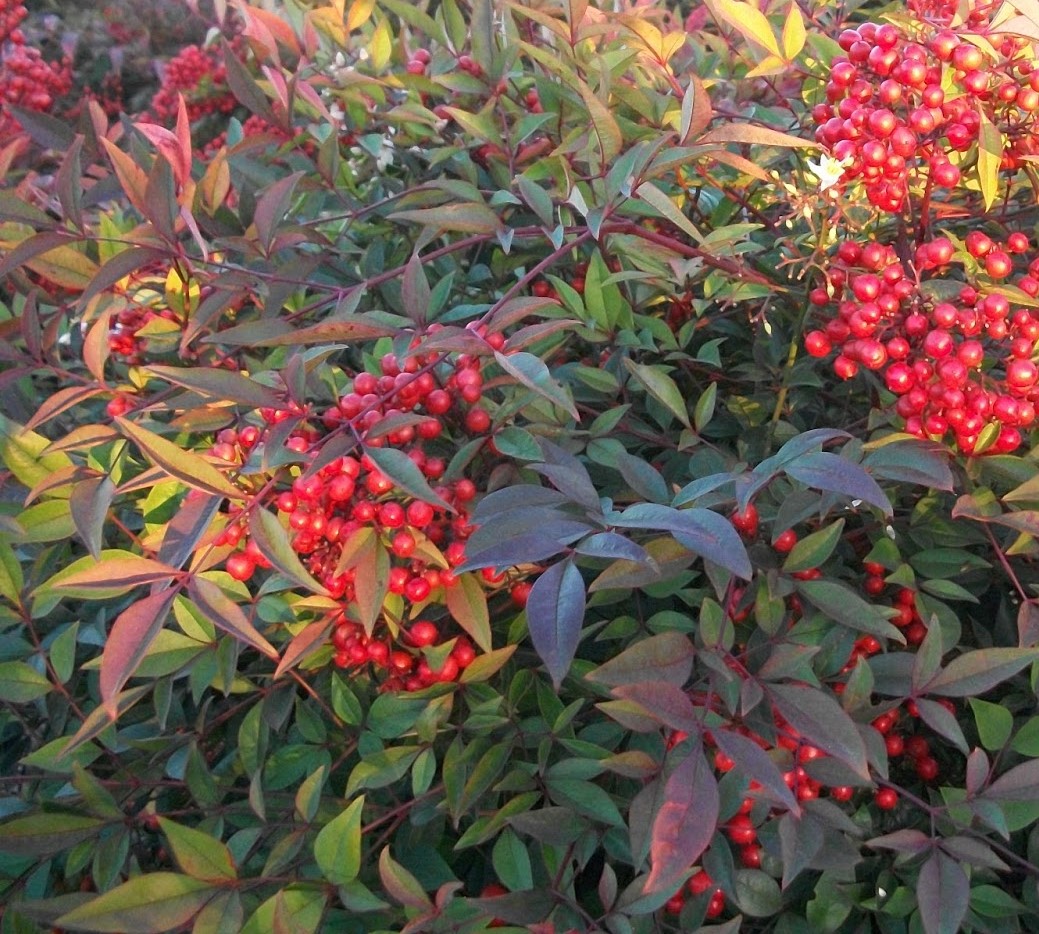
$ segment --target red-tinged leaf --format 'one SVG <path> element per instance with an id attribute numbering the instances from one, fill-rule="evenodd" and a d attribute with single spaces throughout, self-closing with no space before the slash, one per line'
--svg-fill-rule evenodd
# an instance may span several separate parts
<path id="1" fill-rule="evenodd" d="M 951 697 L 971 697 L 979 695 L 1006 680 L 1039 659 L 1039 648 L 992 648 L 967 652 L 954 659 L 927 684 L 925 689 L 927 693 Z"/>
<path id="2" fill-rule="evenodd" d="M 117 178 L 125 194 L 133 207 L 143 216 L 147 216 L 146 194 L 148 182 L 148 177 L 144 169 L 135 162 L 131 156 L 119 149 L 117 145 L 104 137 L 101 142 L 105 149 L 111 162 Z"/>
<path id="3" fill-rule="evenodd" d="M 158 633 L 163 627 L 177 592 L 177 588 L 169 587 L 133 603 L 116 618 L 106 639 L 100 665 L 100 691 L 102 703 L 108 710 L 114 722 L 117 714 L 116 697 L 136 670 Z"/>
<path id="4" fill-rule="evenodd" d="M 735 762 L 741 774 L 761 785 L 763 790 L 775 801 L 795 815 L 799 815 L 802 811 L 795 796 L 785 782 L 782 774 L 776 764 L 756 742 L 742 735 L 722 729 L 713 729 L 712 735 L 718 748 Z"/>
<path id="5" fill-rule="evenodd" d="M 146 367 L 146 371 L 170 383 L 218 400 L 235 402 L 245 406 L 258 408 L 265 407 L 280 409 L 286 402 L 280 394 L 240 373 L 209 367 L 175 367 L 154 365 Z"/>
<path id="6" fill-rule="evenodd" d="M 258 199 L 253 216 L 253 222 L 259 242 L 265 252 L 269 251 L 277 232 L 289 209 L 298 183 L 305 173 L 299 171 L 279 179 L 268 187 Z"/>
<path id="7" fill-rule="evenodd" d="M 585 608 L 585 586 L 580 573 L 571 560 L 564 560 L 553 565 L 538 577 L 529 593 L 526 610 L 529 631 L 536 651 L 546 666 L 557 690 L 570 667 L 580 640 Z"/>
<path id="8" fill-rule="evenodd" d="M 434 230 L 476 234 L 494 235 L 505 228 L 496 213 L 485 205 L 473 202 L 449 204 L 438 207 L 400 211 L 389 215 L 389 220 L 419 224 Z"/>
<path id="9" fill-rule="evenodd" d="M 141 121 L 134 124 L 135 128 L 158 150 L 159 154 L 169 165 L 178 184 L 183 185 L 190 179 L 191 169 L 191 156 L 190 151 L 185 154 L 175 133 L 159 125 Z"/>
<path id="10" fill-rule="evenodd" d="M 678 688 L 683 687 L 691 674 L 695 653 L 693 643 L 686 635 L 675 632 L 665 632 L 639 641 L 586 675 L 588 680 L 613 687 L 653 680 L 669 683 Z"/>
<path id="11" fill-rule="evenodd" d="M 179 509 L 168 523 L 157 555 L 158 559 L 175 568 L 181 568 L 188 559 L 209 528 L 213 518 L 219 508 L 222 498 L 211 494 L 195 493 L 184 498 Z"/>
<path id="12" fill-rule="evenodd" d="M 719 813 L 719 794 L 716 779 L 701 749 L 697 748 L 677 767 L 667 780 L 662 803 L 653 821 L 650 846 L 651 871 L 644 887 L 644 893 L 662 892 L 671 888 L 686 874 L 714 837 Z"/>
<path id="13" fill-rule="evenodd" d="M 41 452 L 44 456 L 54 453 L 63 453 L 74 450 L 84 450 L 116 440 L 119 436 L 112 428 L 102 425 L 84 425 L 75 429 L 64 437 L 46 446 Z"/>
<path id="14" fill-rule="evenodd" d="M 964 870 L 960 864 L 940 850 L 936 850 L 921 867 L 917 883 L 917 897 L 921 921 L 925 934 L 957 934 L 961 929 L 961 923 L 966 915 L 970 898 L 970 883 Z"/>
<path id="15" fill-rule="evenodd" d="M 510 376 L 537 395 L 562 408 L 576 420 L 580 422 L 580 417 L 570 393 L 559 383 L 553 379 L 546 364 L 534 354 L 519 352 L 506 355 L 495 351 L 495 358 L 499 366 Z"/>
<path id="16" fill-rule="evenodd" d="M 105 598 L 124 593 L 136 587 L 172 580 L 178 574 L 177 570 L 156 560 L 121 552 L 102 552 L 99 560 L 84 559 L 77 561 L 71 573 L 61 571 L 39 589 L 56 590 L 66 595 L 90 599 Z"/>
<path id="17" fill-rule="evenodd" d="M 297 37 L 290 24 L 282 17 L 265 9 L 240 3 L 237 7 L 245 22 L 244 35 L 259 44 L 268 55 L 278 60 L 278 43 L 296 57 L 300 55 L 301 51 Z"/>
<path id="18" fill-rule="evenodd" d="M 290 330 L 264 339 L 235 341 L 237 343 L 253 343 L 257 346 L 300 346 L 313 343 L 356 342 L 396 336 L 399 329 L 386 325 L 382 325 L 366 319 L 363 315 L 344 316 L 307 327 Z M 206 340 L 207 342 L 228 343 L 228 332 L 221 332 Z"/>
<path id="19" fill-rule="evenodd" d="M 95 386 L 74 386 L 62 389 L 42 400 L 33 415 L 25 425 L 25 430 L 29 431 L 69 409 L 96 396 L 105 390 Z"/>
<path id="20" fill-rule="evenodd" d="M 278 660 L 278 652 L 256 629 L 239 606 L 230 599 L 218 585 L 204 578 L 194 577 L 189 582 L 188 591 L 192 600 L 203 616 L 221 630 L 230 634 L 245 644 L 257 649 L 269 658 Z"/>
<path id="21" fill-rule="evenodd" d="M 1039 799 L 1039 759 L 1033 759 L 1010 769 L 993 782 L 984 792 L 982 796 L 987 800 L 994 801 L 1025 802 L 1034 802 Z"/>
<path id="22" fill-rule="evenodd" d="M 833 697 L 819 690 L 801 684 L 766 684 L 766 691 L 779 714 L 802 736 L 846 765 L 864 779 L 870 779 L 865 746 L 854 722 Z"/>
<path id="23" fill-rule="evenodd" d="M 228 87 L 236 98 L 246 109 L 262 118 L 269 124 L 277 124 L 277 118 L 266 95 L 242 61 L 239 55 L 225 40 L 223 46 L 223 59 L 226 69 Z"/>
<path id="24" fill-rule="evenodd" d="M 82 354 L 83 362 L 99 384 L 105 385 L 105 366 L 110 354 L 110 324 L 115 309 L 115 305 L 110 305 L 96 318 L 88 331 L 83 343 Z"/>
<path id="25" fill-rule="evenodd" d="M 562 318 L 530 325 L 522 328 L 510 335 L 505 344 L 505 351 L 511 352 L 520 350 L 558 332 L 570 330 L 580 326 L 581 322 L 576 319 Z"/>
<path id="26" fill-rule="evenodd" d="M 874 480 L 861 466 L 832 453 L 824 452 L 807 453 L 783 469 L 791 477 L 813 488 L 842 494 L 854 500 L 861 500 L 879 508 L 887 515 L 894 513 L 890 501 Z"/>
<path id="27" fill-rule="evenodd" d="M 655 680 L 621 685 L 614 688 L 612 692 L 615 696 L 637 703 L 656 720 L 669 729 L 697 733 L 702 725 L 702 720 L 685 691 L 671 682 Z"/>
<path id="28" fill-rule="evenodd" d="M 365 452 L 378 469 L 402 491 L 415 498 L 454 512 L 450 505 L 435 493 L 418 467 L 401 449 L 393 448 L 365 447 Z"/>
<path id="29" fill-rule="evenodd" d="M 381 852 L 378 865 L 380 880 L 387 894 L 406 907 L 432 912 L 434 906 L 417 879 L 409 872 L 392 858 L 389 847 L 387 845 Z"/>
<path id="30" fill-rule="evenodd" d="M 85 815 L 57 812 L 44 812 L 16 818 L 0 825 L 0 851 L 15 854 L 21 857 L 48 857 L 70 849 L 78 843 L 96 837 L 106 825 L 106 821 Z"/>
<path id="31" fill-rule="evenodd" d="M 103 540 L 104 524 L 116 490 L 115 486 L 110 477 L 106 475 L 102 477 L 93 477 L 80 481 L 73 487 L 69 500 L 70 512 L 78 534 L 92 557 L 99 561 Z"/>
<path id="32" fill-rule="evenodd" d="M 521 296 L 509 300 L 494 312 L 488 322 L 488 333 L 496 333 L 504 330 L 530 316 L 540 312 L 549 307 L 561 309 L 560 303 L 556 299 L 527 296 Z"/>
<path id="33" fill-rule="evenodd" d="M 449 611 L 455 620 L 483 652 L 490 652 L 492 648 L 492 639 L 486 595 L 475 574 L 469 573 L 459 575 L 454 586 L 445 589 L 445 600 Z"/>
<path id="34" fill-rule="evenodd" d="M 263 508 L 257 508 L 252 513 L 249 524 L 250 536 L 266 559 L 283 575 L 309 592 L 328 595 L 328 591 L 314 578 L 302 563 L 291 545 L 288 532 L 275 515 Z"/>
<path id="35" fill-rule="evenodd" d="M 220 889 L 207 882 L 172 872 L 156 872 L 139 875 L 61 916 L 55 923 L 60 928 L 72 931 L 86 931 L 104 934 L 131 931 L 135 934 L 160 934 L 179 929 L 190 921 Z"/>
<path id="36" fill-rule="evenodd" d="M 275 680 L 279 679 L 284 673 L 294 668 L 311 654 L 327 644 L 327 637 L 332 625 L 329 620 L 311 622 L 294 637 L 285 649 L 274 675 Z"/>
<path id="37" fill-rule="evenodd" d="M 199 455 L 182 449 L 174 443 L 139 426 L 126 418 L 120 417 L 115 420 L 121 433 L 134 442 L 144 456 L 153 464 L 190 487 L 237 500 L 245 499 L 247 494 L 229 481 L 216 467 Z"/>

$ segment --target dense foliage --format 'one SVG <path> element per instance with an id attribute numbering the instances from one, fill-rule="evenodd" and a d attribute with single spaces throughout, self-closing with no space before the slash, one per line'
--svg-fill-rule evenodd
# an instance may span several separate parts
<path id="1" fill-rule="evenodd" d="M 854 4 L 706 0 L 681 12 L 656 4 L 466 0 L 290 0 L 183 10 L 212 22 L 177 48 L 135 96 L 104 78 L 78 102 L 67 91 L 100 55 L 47 47 L 20 3 L 0 3 L 2 367 L 0 565 L 0 931 L 522 931 L 1034 931 L 1039 915 L 1039 578 L 1036 574 L 1039 255 L 1035 242 L 1039 24 L 1029 3 L 927 0 L 856 12 Z M 109 51 L 151 33 L 109 14 Z"/>

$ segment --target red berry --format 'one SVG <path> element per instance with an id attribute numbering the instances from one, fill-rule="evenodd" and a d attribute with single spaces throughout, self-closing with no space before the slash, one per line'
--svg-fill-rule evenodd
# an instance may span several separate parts
<path id="1" fill-rule="evenodd" d="M 410 642 L 419 648 L 432 645 L 436 643 L 439 637 L 439 632 L 436 626 L 432 622 L 421 620 L 412 624 L 409 632 Z"/>
<path id="2" fill-rule="evenodd" d="M 750 539 L 758 534 L 759 518 L 757 507 L 752 503 L 748 503 L 746 507 L 742 510 L 737 510 L 732 513 L 730 520 L 735 529 Z"/>
<path id="3" fill-rule="evenodd" d="M 896 807 L 899 799 L 897 792 L 893 789 L 885 788 L 878 791 L 875 796 L 875 802 L 880 809 L 885 810 L 891 810 Z"/>
<path id="4" fill-rule="evenodd" d="M 226 558 L 225 566 L 229 575 L 236 580 L 244 582 L 251 578 L 255 570 L 256 564 L 253 558 L 245 552 L 234 552 Z"/>

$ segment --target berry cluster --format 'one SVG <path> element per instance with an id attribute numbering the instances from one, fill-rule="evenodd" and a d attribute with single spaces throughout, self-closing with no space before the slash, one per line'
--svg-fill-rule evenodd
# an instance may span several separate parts
<path id="1" fill-rule="evenodd" d="M 17 45 L 24 45 L 25 38 L 19 26 L 28 14 L 26 7 L 20 0 L 0 0 L 0 48 L 7 42 Z"/>
<path id="2" fill-rule="evenodd" d="M 270 488 L 260 502 L 282 514 L 291 546 L 308 570 L 344 608 L 335 617 L 331 640 L 336 665 L 346 668 L 373 667 L 387 689 L 415 690 L 437 681 L 453 680 L 476 654 L 465 635 L 441 635 L 441 627 L 426 617 L 439 606 L 451 603 L 446 591 L 459 585 L 454 569 L 465 561 L 465 543 L 472 531 L 468 509 L 478 490 L 470 478 L 445 480 L 446 462 L 434 447 L 447 428 L 477 436 L 488 433 L 492 417 L 482 403 L 483 379 L 478 358 L 463 355 L 447 365 L 436 355 L 412 355 L 402 362 L 391 352 L 380 360 L 381 375 L 360 371 L 335 405 L 320 412 L 295 406 L 280 410 L 261 409 L 262 424 L 220 431 L 210 453 L 230 465 L 274 455 L 270 448 L 277 444 L 303 462 L 288 487 Z M 315 463 L 332 434 L 350 432 L 368 448 L 393 447 L 403 452 L 431 486 L 440 503 L 418 499 L 381 471 L 370 454 L 336 456 L 326 463 Z M 360 544 L 373 538 L 386 561 L 383 615 L 374 632 L 366 632 L 351 609 L 358 597 L 358 575 L 373 571 L 354 562 Z M 226 571 L 239 582 L 251 579 L 257 569 L 271 566 L 249 534 L 245 515 L 232 513 L 216 544 L 233 548 L 226 558 Z M 521 604 L 527 592 L 489 569 L 482 578 L 494 590 L 511 583 L 514 603 Z M 501 347 L 500 335 L 486 335 L 488 345 Z"/>
<path id="3" fill-rule="evenodd" d="M 945 236 L 920 245 L 907 269 L 891 246 L 845 241 L 838 246 L 836 261 L 828 271 L 828 287 L 812 290 L 809 300 L 821 307 L 837 302 L 837 314 L 820 329 L 806 334 L 806 349 L 811 356 L 826 357 L 836 345 L 841 351 L 834 361 L 835 372 L 843 379 L 851 378 L 862 368 L 883 373 L 886 388 L 899 398 L 894 408 L 911 434 L 936 440 L 952 438 L 962 454 L 1009 453 L 1023 442 L 1021 430 L 1033 425 L 1039 396 L 1039 370 L 1031 359 L 1039 333 L 1039 318 L 1028 308 L 1015 308 L 998 287 L 1014 273 L 1013 255 L 1026 253 L 1031 244 L 1023 233 L 1012 233 L 1001 243 L 976 230 L 969 235 L 960 252 Z M 921 279 L 921 273 L 945 270 L 955 258 L 962 261 L 974 284 L 963 284 L 954 300 L 940 301 Z M 1026 273 L 1015 278 L 1013 284 L 1027 295 L 1039 295 L 1039 260 L 1033 260 Z"/>
<path id="4" fill-rule="evenodd" d="M 1006 37 L 996 43 L 1002 59 L 991 63 L 979 48 L 946 29 L 931 30 L 930 37 L 908 36 L 893 24 L 867 24 L 841 32 L 838 41 L 845 55 L 833 58 L 825 91 L 827 101 L 812 108 L 816 139 L 845 165 L 843 181 L 861 180 L 869 202 L 882 211 L 901 212 L 911 191 L 955 188 L 961 180 L 961 170 L 949 155 L 966 153 L 977 141 L 983 121 L 988 120 L 1003 131 L 1006 142 L 1003 167 L 1015 170 L 1023 157 L 1035 154 L 1035 115 L 1039 108 L 1039 72 L 1024 55 L 1026 39 Z"/>
<path id="5" fill-rule="evenodd" d="M 13 43 L 4 48 L 0 64 L 0 103 L 4 104 L 4 111 L 0 119 L 0 129 L 10 132 L 17 130 L 19 124 L 7 110 L 7 105 L 15 105 L 30 110 L 42 112 L 49 111 L 56 100 L 67 94 L 72 86 L 71 61 L 67 57 L 59 62 L 51 62 L 43 58 L 40 50 L 32 46 Z"/>
<path id="6" fill-rule="evenodd" d="M 214 114 L 229 115 L 235 110 L 237 103 L 227 84 L 226 68 L 218 49 L 188 45 L 166 63 L 163 70 L 160 88 L 152 98 L 151 109 L 161 122 L 170 122 L 176 119 L 179 97 L 183 94 L 189 119 L 193 122 Z"/>

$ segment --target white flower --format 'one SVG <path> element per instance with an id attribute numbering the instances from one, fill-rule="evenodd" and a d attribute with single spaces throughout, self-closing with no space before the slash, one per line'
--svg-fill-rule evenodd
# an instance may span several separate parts
<path id="1" fill-rule="evenodd" d="M 841 182 L 844 170 L 851 163 L 851 159 L 839 160 L 824 153 L 817 162 L 809 160 L 807 164 L 810 172 L 819 180 L 819 190 L 825 191 Z"/>
<path id="2" fill-rule="evenodd" d="M 376 159 L 376 164 L 379 171 L 385 170 L 388 166 L 393 164 L 394 158 L 394 146 L 392 140 L 388 137 L 384 137 L 381 142 L 380 151 Z"/>

